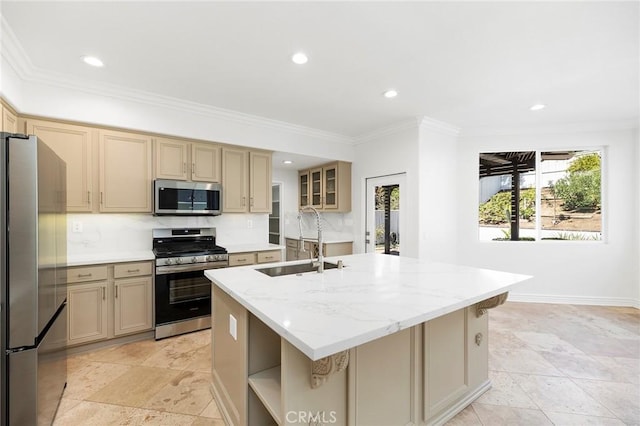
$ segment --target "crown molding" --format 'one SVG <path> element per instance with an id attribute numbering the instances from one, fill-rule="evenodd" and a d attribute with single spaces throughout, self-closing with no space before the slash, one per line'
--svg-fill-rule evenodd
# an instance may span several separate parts
<path id="1" fill-rule="evenodd" d="M 34 66 L 17 38 L 4 18 L 0 15 L 0 27 L 1 49 L 0 54 L 12 67 L 23 82 L 39 84 L 132 102 L 181 111 L 240 124 L 297 134 L 341 144 L 353 145 L 355 139 L 344 135 L 282 121 L 244 113 L 144 91 L 109 84 L 76 80 L 60 73 L 52 72 Z M 38 113 L 29 111 L 28 113 Z"/>
<path id="2" fill-rule="evenodd" d="M 419 124 L 420 130 L 427 130 L 451 136 L 458 136 L 460 133 L 460 128 L 444 122 L 425 116 L 419 119 Z"/>
<path id="3" fill-rule="evenodd" d="M 614 131 L 637 130 L 640 128 L 640 118 L 633 119 L 597 122 L 570 123 L 554 125 L 510 127 L 498 128 L 494 127 L 480 128 L 471 128 L 465 129 L 460 133 L 461 138 L 501 136 L 514 136 L 533 135 L 556 134 L 586 133 L 604 131 Z"/>
<path id="4" fill-rule="evenodd" d="M 387 126 L 381 128 L 361 135 L 354 138 L 354 145 L 358 145 L 366 143 L 379 138 L 393 135 L 409 129 L 418 129 L 419 120 L 415 119 L 408 120 L 397 123 Z"/>

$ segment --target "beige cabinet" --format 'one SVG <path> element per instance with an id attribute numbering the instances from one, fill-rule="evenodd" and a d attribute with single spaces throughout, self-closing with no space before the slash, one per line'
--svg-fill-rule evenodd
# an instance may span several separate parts
<path id="1" fill-rule="evenodd" d="M 104 339 L 108 338 L 108 309 L 107 294 L 108 286 L 106 265 L 96 266 L 69 268 L 67 274 L 68 283 L 67 294 L 68 335 L 67 340 L 67 345 L 75 345 Z"/>
<path id="2" fill-rule="evenodd" d="M 266 250 L 268 251 L 246 252 L 229 254 L 228 262 L 230 267 L 237 266 L 242 266 L 265 263 L 278 262 L 282 260 L 282 254 L 281 250 Z"/>
<path id="3" fill-rule="evenodd" d="M 299 207 L 303 207 L 309 205 L 319 210 L 329 212 L 347 212 L 351 211 L 351 163 L 339 161 L 308 170 L 302 170 L 298 172 L 299 180 Z"/>
<path id="4" fill-rule="evenodd" d="M 151 212 L 152 208 L 151 186 L 152 182 L 152 145 L 150 136 L 138 134 L 105 130 L 101 130 L 99 138 L 100 175 L 100 212 Z"/>
<path id="5" fill-rule="evenodd" d="M 5 132 L 14 133 L 20 133 L 18 129 L 18 119 L 16 114 L 11 110 L 7 107 L 0 103 L 0 109 L 2 121 L 2 126 L 1 130 Z"/>
<path id="6" fill-rule="evenodd" d="M 69 346 L 89 343 L 135 333 L 151 330 L 153 310 L 152 282 L 152 261 L 143 261 L 69 268 L 67 293 L 68 305 L 68 338 L 67 342 Z"/>
<path id="7" fill-rule="evenodd" d="M 199 143 L 163 138 L 154 138 L 154 155 L 155 177 L 161 179 L 188 180 L 206 182 L 221 182 L 221 149 L 219 145 L 204 143 Z"/>
<path id="8" fill-rule="evenodd" d="M 26 119 L 26 130 L 28 134 L 33 134 L 37 136 L 65 161 L 66 165 L 67 199 L 67 212 L 91 212 L 93 208 L 93 175 L 94 171 L 93 164 L 93 140 L 96 135 L 97 131 L 89 127 L 68 124 L 51 121 Z"/>
<path id="9" fill-rule="evenodd" d="M 271 187 L 272 176 L 271 159 L 271 153 L 259 151 L 251 151 L 229 147 L 223 147 L 222 155 L 223 212 L 254 213 L 270 213 L 272 196 Z"/>
<path id="10" fill-rule="evenodd" d="M 304 252 L 300 250 L 299 240 L 297 239 L 286 238 L 286 261 L 296 260 L 309 259 L 318 257 L 318 243 L 313 241 L 305 240 L 304 243 Z M 332 243 L 323 243 L 323 256 L 327 257 L 349 255 L 353 254 L 353 242 L 334 242 Z"/>

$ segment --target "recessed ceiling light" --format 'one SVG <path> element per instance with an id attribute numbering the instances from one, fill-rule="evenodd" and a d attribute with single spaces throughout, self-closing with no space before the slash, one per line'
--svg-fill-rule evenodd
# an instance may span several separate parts
<path id="1" fill-rule="evenodd" d="M 86 64 L 96 67 L 103 67 L 104 63 L 99 58 L 92 56 L 83 56 L 82 59 Z"/>
<path id="2" fill-rule="evenodd" d="M 536 111 L 544 109 L 547 106 L 543 104 L 534 104 L 536 105 L 532 105 L 529 109 L 532 111 Z"/>
<path id="3" fill-rule="evenodd" d="M 291 160 L 283 160 L 282 163 L 285 164 L 293 164 L 293 161 Z"/>
<path id="4" fill-rule="evenodd" d="M 397 91 L 393 89 L 389 89 L 383 93 L 383 96 L 386 98 L 395 98 L 398 94 L 398 92 Z"/>
<path id="5" fill-rule="evenodd" d="M 298 52 L 293 55 L 291 59 L 294 63 L 300 65 L 305 64 L 308 62 L 308 58 L 307 55 L 301 52 Z"/>

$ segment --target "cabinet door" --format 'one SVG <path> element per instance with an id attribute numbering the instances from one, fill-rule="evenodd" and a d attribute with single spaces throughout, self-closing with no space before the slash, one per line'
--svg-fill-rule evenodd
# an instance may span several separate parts
<path id="1" fill-rule="evenodd" d="M 188 143 L 182 141 L 158 138 L 154 140 L 155 162 L 155 177 L 161 179 L 187 180 Z"/>
<path id="2" fill-rule="evenodd" d="M 67 287 L 68 317 L 68 345 L 72 345 L 100 340 L 108 338 L 107 323 L 107 281 L 92 282 L 94 283 L 72 285 Z"/>
<path id="3" fill-rule="evenodd" d="M 272 161 L 270 153 L 250 152 L 249 156 L 250 162 L 250 212 L 259 213 L 271 213 L 272 203 L 271 204 L 272 196 Z"/>
<path id="4" fill-rule="evenodd" d="M 195 181 L 210 182 L 221 182 L 221 162 L 220 155 L 221 149 L 219 146 L 211 144 L 192 144 L 191 147 L 192 171 L 191 176 L 191 180 Z"/>
<path id="5" fill-rule="evenodd" d="M 92 196 L 93 186 L 92 179 L 93 175 L 92 146 L 93 132 L 92 128 L 59 123 L 29 119 L 27 123 L 27 133 L 36 135 L 56 153 L 66 164 L 67 200 L 67 212 L 91 212 L 93 207 Z"/>
<path id="6" fill-rule="evenodd" d="M 310 204 L 310 199 L 309 195 L 310 189 L 310 182 L 309 178 L 311 173 L 307 170 L 299 172 L 299 198 L 298 200 L 299 208 L 306 206 Z"/>
<path id="7" fill-rule="evenodd" d="M 2 130 L 6 132 L 13 133 L 18 133 L 18 120 L 16 115 L 7 108 L 3 106 L 0 106 L 2 113 Z"/>
<path id="8" fill-rule="evenodd" d="M 335 165 L 325 166 L 322 174 L 323 178 L 323 182 L 322 186 L 323 190 L 323 209 L 338 209 L 338 184 L 337 186 L 338 178 L 338 167 L 336 163 Z"/>
<path id="9" fill-rule="evenodd" d="M 152 328 L 152 277 L 138 277 L 140 278 L 123 279 L 115 280 L 114 291 L 114 335 L 116 336 L 135 332 L 144 331 Z"/>
<path id="10" fill-rule="evenodd" d="M 102 131 L 100 135 L 100 212 L 151 212 L 152 173 L 151 148 L 151 139 L 143 135 L 111 131 Z"/>
<path id="11" fill-rule="evenodd" d="M 323 206 L 323 187 L 322 168 L 317 169 L 312 169 L 310 172 L 310 179 L 311 201 L 311 206 L 320 210 Z"/>
<path id="12" fill-rule="evenodd" d="M 248 168 L 248 151 L 229 148 L 222 148 L 222 180 L 223 192 L 222 196 L 223 200 L 222 206 L 223 212 L 248 212 L 248 191 L 249 182 L 247 170 Z"/>

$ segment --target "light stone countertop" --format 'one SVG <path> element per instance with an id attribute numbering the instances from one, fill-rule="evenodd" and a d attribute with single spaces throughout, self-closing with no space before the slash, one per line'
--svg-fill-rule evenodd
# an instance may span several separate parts
<path id="1" fill-rule="evenodd" d="M 250 252 L 264 251 L 275 250 L 282 250 L 286 248 L 286 246 L 267 243 L 259 244 L 261 243 L 243 244 L 228 244 L 230 245 L 220 243 L 220 245 L 226 249 L 229 254 L 237 253 Z"/>
<path id="2" fill-rule="evenodd" d="M 205 276 L 281 336 L 313 360 L 346 350 L 474 304 L 507 291 L 530 276 L 450 264 L 422 261 L 413 258 L 375 254 L 359 254 L 324 259 L 330 262 L 342 259 L 345 268 L 325 270 L 323 274 L 313 272 L 297 275 L 270 277 L 256 270 L 266 266 L 258 265 L 205 271 Z M 309 262 L 307 261 L 271 263 L 268 267 Z"/>
<path id="3" fill-rule="evenodd" d="M 96 264 L 119 263 L 124 262 L 155 260 L 155 256 L 151 250 L 144 250 L 142 251 L 123 251 L 107 253 L 79 255 L 70 255 L 67 259 L 67 266 L 80 266 Z"/>

